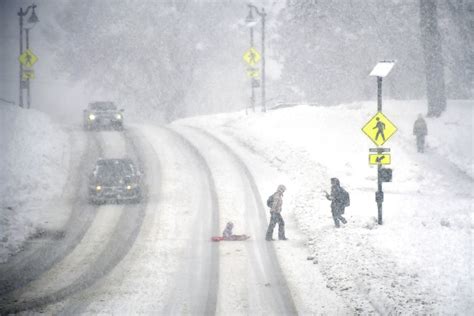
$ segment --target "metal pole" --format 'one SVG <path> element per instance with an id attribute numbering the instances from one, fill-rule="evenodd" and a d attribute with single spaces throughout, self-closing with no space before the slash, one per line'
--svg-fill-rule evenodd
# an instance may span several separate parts
<path id="1" fill-rule="evenodd" d="M 381 225 L 383 224 L 383 204 L 382 206 L 383 200 L 382 181 L 380 173 L 381 173 L 381 169 L 382 167 L 380 163 L 379 163 L 377 167 L 378 177 L 377 176 L 378 186 L 378 190 L 376 194 L 376 199 L 378 211 L 378 224 Z"/>
<path id="2" fill-rule="evenodd" d="M 251 92 L 251 104 L 253 112 L 255 112 L 255 88 L 253 83 L 254 79 L 253 77 L 250 78 Z M 254 46 L 254 42 L 253 27 L 250 27 L 250 47 L 253 48 Z"/>
<path id="3" fill-rule="evenodd" d="M 30 109 L 31 107 L 31 100 L 30 85 L 30 81 L 29 76 L 28 79 L 26 81 L 27 99 L 27 108 Z M 29 29 L 27 28 L 25 29 L 26 35 L 26 48 L 28 51 L 29 47 Z"/>
<path id="4" fill-rule="evenodd" d="M 265 88 L 265 78 L 266 80 L 265 71 L 265 16 L 266 16 L 264 7 L 263 9 L 262 7 L 261 21 L 262 19 L 262 86 L 261 90 L 262 94 L 262 112 L 266 112 Z"/>
<path id="5" fill-rule="evenodd" d="M 22 84 L 22 80 L 23 66 L 20 62 L 19 65 L 19 106 L 23 108 L 23 93 L 22 88 L 23 90 Z M 20 10 L 18 14 L 19 15 L 20 33 L 20 56 L 23 52 L 23 11 L 21 7 Z"/>
<path id="6" fill-rule="evenodd" d="M 382 112 L 382 77 L 377 77 L 377 110 L 378 112 Z"/>
<path id="7" fill-rule="evenodd" d="M 378 189 L 376 195 L 376 199 L 378 211 L 378 224 L 381 225 L 383 224 L 383 192 L 381 175 L 381 171 L 382 165 L 379 163 L 377 166 L 377 179 Z M 378 112 L 382 112 L 382 77 L 377 77 L 377 110 Z M 383 149 L 378 149 L 378 153 L 381 154 L 383 153 Z"/>

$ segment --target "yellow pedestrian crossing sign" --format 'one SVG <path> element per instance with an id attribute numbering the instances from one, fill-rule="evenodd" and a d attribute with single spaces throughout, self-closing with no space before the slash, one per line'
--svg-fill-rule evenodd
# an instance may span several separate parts
<path id="1" fill-rule="evenodd" d="M 30 80 L 35 78 L 35 73 L 33 69 L 24 69 L 23 72 L 22 79 L 25 80 Z"/>
<path id="2" fill-rule="evenodd" d="M 382 153 L 384 154 L 369 154 L 369 164 L 374 165 L 379 165 L 377 164 L 386 165 L 391 164 L 391 155 L 386 153 Z"/>
<path id="3" fill-rule="evenodd" d="M 247 71 L 247 75 L 251 78 L 258 78 L 259 76 L 259 69 L 255 68 L 248 68 Z"/>
<path id="4" fill-rule="evenodd" d="M 22 53 L 19 57 L 18 59 L 21 64 L 26 67 L 31 67 L 37 62 L 38 58 L 37 56 L 33 54 L 33 52 L 29 49 L 28 49 Z"/>
<path id="5" fill-rule="evenodd" d="M 255 65 L 260 61 L 261 57 L 260 53 L 254 48 L 253 47 L 249 49 L 244 53 L 243 58 L 250 66 L 254 66 Z"/>
<path id="6" fill-rule="evenodd" d="M 378 146 L 382 146 L 397 130 L 396 126 L 381 112 L 377 112 L 377 114 L 372 117 L 361 130 Z"/>

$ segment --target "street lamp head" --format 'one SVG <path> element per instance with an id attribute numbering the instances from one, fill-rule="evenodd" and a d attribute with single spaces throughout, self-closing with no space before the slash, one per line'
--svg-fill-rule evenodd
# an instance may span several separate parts
<path id="1" fill-rule="evenodd" d="M 247 27 L 253 27 L 257 24 L 257 20 L 253 17 L 252 10 L 251 8 L 250 8 L 248 16 L 246 18 L 245 22 Z"/>
<path id="2" fill-rule="evenodd" d="M 33 5 L 32 8 L 32 13 L 30 17 L 29 17 L 27 22 L 31 24 L 35 24 L 40 21 L 39 20 L 35 12 L 36 5 Z"/>

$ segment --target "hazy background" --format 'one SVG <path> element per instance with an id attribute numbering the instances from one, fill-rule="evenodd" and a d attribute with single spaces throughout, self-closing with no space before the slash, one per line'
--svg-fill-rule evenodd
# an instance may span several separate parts
<path id="1" fill-rule="evenodd" d="M 39 22 L 30 32 L 30 48 L 40 58 L 35 66 L 36 78 L 32 82 L 32 106 L 61 119 L 80 119 L 82 109 L 92 100 L 113 100 L 133 118 L 166 121 L 185 116 L 237 110 L 249 106 L 250 85 L 242 55 L 249 47 L 249 31 L 244 22 L 248 12 L 246 1 L 226 0 L 213 1 L 131 0 L 45 0 L 36 2 Z M 386 97 L 397 99 L 419 99 L 425 97 L 425 78 L 419 24 L 419 0 L 397 0 L 269 1 L 261 0 L 252 3 L 267 10 L 267 99 L 270 106 L 280 102 L 315 102 L 328 105 L 376 98 L 376 83 L 368 74 L 379 59 L 396 59 L 397 64 L 383 86 Z M 438 1 L 438 21 L 442 42 L 447 97 L 451 99 L 472 99 L 474 64 L 473 47 L 474 5 L 472 0 Z M 18 80 L 19 30 L 17 13 L 20 7 L 26 8 L 32 1 L 0 0 L 0 98 L 18 103 Z M 255 27 L 255 47 L 260 51 L 260 22 Z M 256 89 L 258 106 L 260 101 L 260 90 Z"/>

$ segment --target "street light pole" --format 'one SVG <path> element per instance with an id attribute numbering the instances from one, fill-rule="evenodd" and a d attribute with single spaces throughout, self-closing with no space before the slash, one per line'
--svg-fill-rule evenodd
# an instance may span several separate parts
<path id="1" fill-rule="evenodd" d="M 262 86 L 261 90 L 262 96 L 262 112 L 266 112 L 266 106 L 265 85 L 265 81 L 266 77 L 265 68 L 265 18 L 266 14 L 264 8 L 262 8 L 262 14 L 260 14 L 257 9 L 257 13 L 261 16 L 262 26 Z"/>
<path id="2" fill-rule="evenodd" d="M 27 22 L 33 25 L 39 21 L 36 15 L 35 11 L 36 5 L 32 4 L 33 5 L 28 6 L 25 11 L 20 6 L 20 10 L 18 13 L 19 18 L 20 34 L 20 50 L 19 55 L 23 54 L 23 30 L 24 28 L 23 23 L 23 19 L 28 13 L 30 9 L 32 9 L 32 13 Z M 27 89 L 27 99 L 28 109 L 31 105 L 30 85 L 29 78 L 25 82 L 23 79 L 23 66 L 20 61 L 19 70 L 19 106 L 24 108 L 23 99 L 23 89 Z M 29 49 L 29 32 L 30 28 L 25 28 L 26 34 L 26 48 Z"/>
<path id="3" fill-rule="evenodd" d="M 379 225 L 383 225 L 383 204 L 384 198 L 383 185 L 382 187 L 383 182 L 387 182 L 391 181 L 391 169 L 382 168 L 382 164 L 377 162 L 377 190 L 375 196 L 376 204 L 377 202 L 378 217 L 377 221 Z M 383 78 L 387 76 L 391 70 L 395 63 L 395 61 L 380 61 L 374 68 L 369 75 L 377 77 L 377 113 L 382 113 L 382 84 Z M 390 149 L 386 148 L 377 147 L 376 150 L 377 154 L 382 155 L 386 151 L 390 151 Z M 390 176 L 387 176 L 386 172 L 390 172 Z"/>
<path id="4" fill-rule="evenodd" d="M 251 101 L 252 111 L 255 112 L 255 93 L 254 78 L 251 78 L 250 82 L 251 88 Z M 251 27 L 250 30 L 250 46 L 251 48 L 254 47 L 254 38 L 253 27 Z"/>
<path id="5" fill-rule="evenodd" d="M 266 79 L 265 74 L 265 21 L 266 15 L 264 7 L 263 9 L 262 7 L 261 11 L 255 6 L 251 4 L 248 4 L 249 10 L 249 17 L 252 17 L 252 11 L 253 9 L 256 13 L 256 14 L 260 16 L 262 24 L 262 28 L 261 33 L 262 34 L 261 38 L 262 44 L 261 42 L 262 48 L 262 65 L 261 92 L 261 96 L 262 112 L 266 112 L 265 80 Z M 251 32 L 253 32 L 252 28 L 251 27 Z"/>
<path id="6" fill-rule="evenodd" d="M 28 109 L 31 108 L 31 101 L 30 84 L 30 78 L 27 78 L 26 81 L 27 99 L 27 107 Z M 25 29 L 26 39 L 26 48 L 28 51 L 29 47 L 29 33 L 30 29 L 28 28 Z"/>
<path id="7" fill-rule="evenodd" d="M 19 17 L 20 31 L 20 48 L 19 54 L 20 56 L 23 52 L 23 18 L 26 14 L 26 11 L 24 14 L 22 9 L 21 7 L 18 13 Z M 23 108 L 23 90 L 22 92 L 23 86 L 23 82 L 22 77 L 23 71 L 23 67 L 22 63 L 20 63 L 19 76 L 19 106 Z"/>

